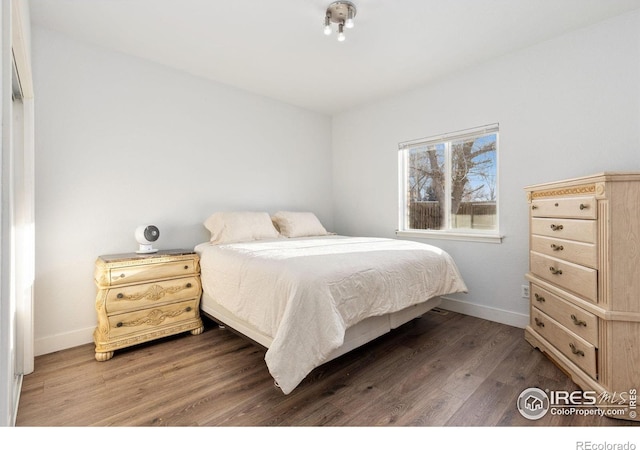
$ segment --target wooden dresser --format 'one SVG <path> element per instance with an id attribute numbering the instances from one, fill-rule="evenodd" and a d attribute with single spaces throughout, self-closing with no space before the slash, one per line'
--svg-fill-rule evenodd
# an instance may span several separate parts
<path id="1" fill-rule="evenodd" d="M 614 417 L 638 420 L 634 396 L 640 387 L 640 173 L 602 173 L 596 175 L 526 187 L 530 220 L 530 246 L 528 279 L 530 283 L 530 322 L 525 331 L 526 340 L 545 353 L 572 378 L 583 391 L 596 391 L 603 412 L 623 401 L 624 416 L 617 413 Z"/>
<path id="2" fill-rule="evenodd" d="M 200 267 L 198 255 L 190 250 L 166 250 L 151 254 L 142 254 L 132 253 L 100 256 L 96 261 L 94 278 L 97 288 L 96 308 L 98 319 L 98 325 L 94 332 L 95 358 L 99 361 L 105 361 L 112 358 L 115 350 L 163 337 L 187 331 L 195 335 L 203 332 L 203 326 L 199 312 L 199 306 L 201 294 Z"/>

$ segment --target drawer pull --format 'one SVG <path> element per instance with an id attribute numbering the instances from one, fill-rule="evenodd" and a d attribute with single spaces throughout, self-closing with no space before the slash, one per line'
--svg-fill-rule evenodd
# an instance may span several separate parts
<path id="1" fill-rule="evenodd" d="M 557 269 L 554 267 L 549 267 L 550 272 L 554 275 L 562 275 L 562 270 L 558 269 Z"/>
<path id="2" fill-rule="evenodd" d="M 561 251 L 563 250 L 563 246 L 561 245 L 551 244 L 551 249 L 554 251 Z"/>
<path id="3" fill-rule="evenodd" d="M 124 298 L 124 295 L 122 293 L 118 293 L 117 296 L 118 299 L 120 299 Z"/>
<path id="4" fill-rule="evenodd" d="M 551 224 L 550 227 L 552 231 L 559 231 L 563 229 L 563 225 L 559 225 Z"/>
<path id="5" fill-rule="evenodd" d="M 536 326 L 544 328 L 543 327 L 545 326 L 544 322 L 539 319 L 536 317 L 534 319 Z"/>
<path id="6" fill-rule="evenodd" d="M 184 268 L 186 270 L 190 267 L 187 265 L 185 265 Z"/>
<path id="7" fill-rule="evenodd" d="M 116 325 L 116 327 L 121 327 L 123 326 L 123 322 L 118 322 Z"/>
<path id="8" fill-rule="evenodd" d="M 192 286 L 192 284 L 191 283 L 187 283 L 186 288 L 191 288 Z"/>
<path id="9" fill-rule="evenodd" d="M 582 210 L 590 208 L 589 207 L 589 205 L 587 204 L 583 204 L 581 203 L 579 207 L 581 211 Z"/>
<path id="10" fill-rule="evenodd" d="M 541 303 L 545 302 L 545 297 L 541 296 L 537 293 L 535 293 L 534 296 L 536 301 L 541 302 Z"/>
<path id="11" fill-rule="evenodd" d="M 536 205 L 532 205 L 531 209 L 534 210 L 538 208 Z"/>
<path id="12" fill-rule="evenodd" d="M 573 354 L 579 356 L 584 357 L 585 355 L 585 353 L 581 350 L 577 349 L 575 345 L 572 343 L 569 344 L 569 345 Z"/>
<path id="13" fill-rule="evenodd" d="M 586 321 L 580 320 L 573 314 L 572 313 L 571 318 L 576 326 L 582 326 L 586 327 L 587 325 Z"/>
<path id="14" fill-rule="evenodd" d="M 121 278 L 125 278 L 125 274 L 120 274 L 119 278 L 120 277 Z"/>
<path id="15" fill-rule="evenodd" d="M 186 313 L 187 312 L 190 312 L 192 309 L 193 308 L 189 306 L 185 308 Z"/>

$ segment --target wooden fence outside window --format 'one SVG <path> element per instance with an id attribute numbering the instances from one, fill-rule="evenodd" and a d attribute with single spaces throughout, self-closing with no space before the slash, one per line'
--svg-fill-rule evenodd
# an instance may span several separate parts
<path id="1" fill-rule="evenodd" d="M 457 214 L 452 215 L 452 228 L 491 229 L 495 228 L 496 216 L 496 202 L 464 202 L 460 204 Z M 409 224 L 411 229 L 428 230 L 428 229 L 437 230 L 444 228 L 443 219 L 439 202 L 433 201 L 419 201 L 417 202 L 410 202 L 408 211 L 409 213 Z"/>

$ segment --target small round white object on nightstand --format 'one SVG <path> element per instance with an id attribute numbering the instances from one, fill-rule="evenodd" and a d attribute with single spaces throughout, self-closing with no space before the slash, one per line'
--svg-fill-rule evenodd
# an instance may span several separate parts
<path id="1" fill-rule="evenodd" d="M 135 231 L 135 236 L 136 240 L 139 244 L 139 250 L 136 251 L 136 253 L 154 253 L 159 250 L 153 248 L 153 242 L 157 241 L 159 237 L 160 233 L 158 228 L 154 225 L 142 225 L 137 227 Z"/>

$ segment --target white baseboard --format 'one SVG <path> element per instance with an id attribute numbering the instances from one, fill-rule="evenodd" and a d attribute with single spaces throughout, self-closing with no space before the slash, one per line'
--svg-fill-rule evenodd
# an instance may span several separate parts
<path id="1" fill-rule="evenodd" d="M 43 338 L 35 339 L 34 344 L 35 356 L 38 356 L 51 353 L 58 351 L 63 350 L 93 342 L 93 333 L 96 327 L 92 327 L 73 331 L 66 333 L 49 336 Z"/>
<path id="2" fill-rule="evenodd" d="M 442 300 L 440 307 L 447 310 L 504 324 L 524 329 L 530 321 L 528 315 L 481 305 L 471 303 L 456 299 L 441 296 Z"/>

